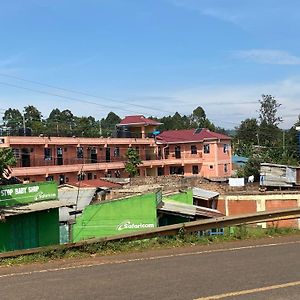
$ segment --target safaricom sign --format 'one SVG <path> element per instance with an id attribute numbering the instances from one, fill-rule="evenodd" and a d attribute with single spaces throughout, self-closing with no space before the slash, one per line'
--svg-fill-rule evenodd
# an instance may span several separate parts
<path id="1" fill-rule="evenodd" d="M 127 220 L 117 225 L 116 229 L 119 231 L 125 230 L 128 229 L 139 229 L 150 228 L 154 228 L 155 226 L 154 224 L 148 223 L 141 223 L 135 224 L 137 223 L 133 223 L 129 220 Z"/>

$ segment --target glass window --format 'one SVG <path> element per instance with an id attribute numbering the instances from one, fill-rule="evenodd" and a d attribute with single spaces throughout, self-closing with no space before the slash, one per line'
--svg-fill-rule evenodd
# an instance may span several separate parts
<path id="1" fill-rule="evenodd" d="M 52 153 L 51 148 L 44 148 L 44 160 L 52 160 Z"/>
<path id="2" fill-rule="evenodd" d="M 83 159 L 83 147 L 77 147 L 76 150 L 77 158 L 81 159 L 82 157 Z"/>
<path id="3" fill-rule="evenodd" d="M 226 164 L 224 164 L 224 172 L 227 173 L 228 171 L 228 165 Z"/>
<path id="4" fill-rule="evenodd" d="M 206 153 L 206 154 L 210 153 L 210 145 L 208 144 L 204 144 L 203 148 L 204 146 L 204 153 Z"/>
<path id="5" fill-rule="evenodd" d="M 191 154 L 197 154 L 197 146 L 195 145 L 191 145 Z"/>
<path id="6" fill-rule="evenodd" d="M 223 147 L 223 152 L 226 153 L 229 151 L 229 145 L 228 144 L 224 144 Z"/>
<path id="7" fill-rule="evenodd" d="M 115 147 L 114 151 L 114 155 L 115 157 L 119 157 L 120 155 L 120 148 L 119 147 Z"/>
<path id="8" fill-rule="evenodd" d="M 16 159 L 20 159 L 20 149 L 18 148 L 13 148 L 12 151 L 15 158 Z"/>

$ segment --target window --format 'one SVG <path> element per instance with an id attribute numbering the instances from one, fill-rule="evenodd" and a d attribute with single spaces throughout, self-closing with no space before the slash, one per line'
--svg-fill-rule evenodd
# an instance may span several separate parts
<path id="1" fill-rule="evenodd" d="M 175 148 L 175 158 L 178 158 L 176 159 L 181 158 L 181 150 L 180 146 L 176 145 Z"/>
<path id="2" fill-rule="evenodd" d="M 138 155 L 140 154 L 140 150 L 139 147 L 136 147 L 135 149 Z"/>
<path id="3" fill-rule="evenodd" d="M 114 151 L 114 155 L 115 157 L 119 157 L 120 155 L 120 148 L 119 147 L 115 147 Z"/>
<path id="4" fill-rule="evenodd" d="M 165 148 L 165 158 L 167 159 L 169 155 L 170 151 L 169 152 L 169 147 Z"/>
<path id="5" fill-rule="evenodd" d="M 197 154 L 197 146 L 195 145 L 191 145 L 191 154 Z"/>
<path id="6" fill-rule="evenodd" d="M 83 147 L 77 147 L 76 150 L 77 157 L 78 159 L 82 159 L 83 157 Z"/>
<path id="7" fill-rule="evenodd" d="M 228 144 L 224 144 L 223 147 L 223 153 L 228 153 L 229 149 L 229 145 Z"/>
<path id="8" fill-rule="evenodd" d="M 204 148 L 204 153 L 206 154 L 210 153 L 210 145 L 208 144 L 204 144 L 203 148 L 204 146 L 203 150 Z"/>
<path id="9" fill-rule="evenodd" d="M 46 181 L 53 181 L 54 179 L 55 178 L 51 175 L 50 175 L 46 177 Z"/>
<path id="10" fill-rule="evenodd" d="M 51 148 L 44 148 L 44 160 L 52 160 L 52 153 Z"/>
<path id="11" fill-rule="evenodd" d="M 78 182 L 79 181 L 83 181 L 85 178 L 85 173 L 83 172 L 79 172 L 77 175 Z"/>
<path id="12" fill-rule="evenodd" d="M 209 168 L 212 169 L 213 169 L 213 165 L 210 165 Z"/>
<path id="13" fill-rule="evenodd" d="M 18 148 L 14 148 L 12 149 L 13 155 L 15 158 L 16 159 L 20 159 L 20 149 Z"/>
<path id="14" fill-rule="evenodd" d="M 92 180 L 93 174 L 89 172 L 88 174 L 87 172 L 87 178 L 88 180 Z"/>
<path id="15" fill-rule="evenodd" d="M 224 164 L 224 172 L 227 173 L 228 171 L 228 165 L 226 164 Z"/>
<path id="16" fill-rule="evenodd" d="M 192 168 L 192 174 L 199 174 L 199 169 L 198 165 L 193 165 Z"/>

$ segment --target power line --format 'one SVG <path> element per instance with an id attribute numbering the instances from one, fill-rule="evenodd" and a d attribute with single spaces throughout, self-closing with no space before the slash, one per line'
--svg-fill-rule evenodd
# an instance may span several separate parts
<path id="1" fill-rule="evenodd" d="M 16 88 L 25 90 L 42 94 L 44 94 L 48 95 L 65 99 L 82 103 L 90 104 L 98 106 L 106 107 L 111 109 L 115 109 L 125 111 L 132 113 L 138 113 L 139 115 L 139 112 L 122 108 L 119 107 L 102 104 L 90 101 L 77 98 L 75 98 L 67 96 L 54 93 L 30 88 L 13 84 L 8 83 L 4 82 L 0 82 L 1 85 L 3 85 Z"/>
<path id="2" fill-rule="evenodd" d="M 88 93 L 71 89 L 69 89 L 53 85 L 40 82 L 39 81 L 29 80 L 21 77 L 0 73 L 0 77 L 1 76 L 22 81 L 38 85 L 56 89 L 59 90 L 72 93 L 74 94 L 78 94 L 98 99 L 106 100 L 110 101 L 117 102 L 142 108 L 148 109 L 156 111 L 161 111 L 169 113 L 174 113 L 169 111 L 159 109 L 152 107 L 139 104 L 133 103 L 126 101 L 115 99 L 108 97 L 98 96 Z"/>

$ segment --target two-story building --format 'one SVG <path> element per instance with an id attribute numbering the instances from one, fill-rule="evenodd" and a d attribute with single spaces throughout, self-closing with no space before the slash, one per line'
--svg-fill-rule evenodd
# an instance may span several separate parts
<path id="1" fill-rule="evenodd" d="M 186 176 L 227 177 L 231 175 L 231 156 L 230 137 L 203 129 L 179 130 L 165 131 L 159 134 L 155 128 L 162 123 L 140 116 L 127 116 L 117 126 L 116 137 L 106 138 L 60 137 L 40 136 L 36 137 L 16 136 L 0 137 L 0 147 L 11 147 L 18 164 L 12 169 L 12 175 L 26 181 L 49 181 L 56 180 L 59 184 L 81 180 L 91 180 L 103 177 L 129 177 L 125 171 L 126 153 L 129 147 L 136 149 L 143 163 L 139 167 L 139 176 L 156 176 L 174 174 L 181 174 Z"/>

